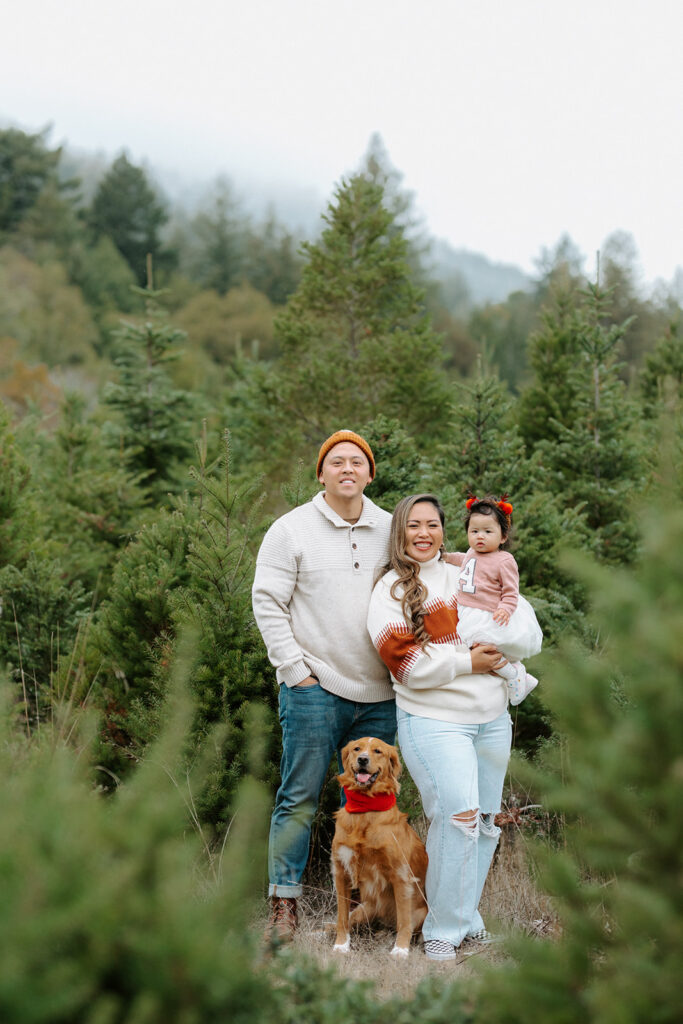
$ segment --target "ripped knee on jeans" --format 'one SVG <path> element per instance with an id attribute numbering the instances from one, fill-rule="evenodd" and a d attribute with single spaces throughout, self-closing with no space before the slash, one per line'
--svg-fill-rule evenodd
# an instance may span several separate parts
<path id="1" fill-rule="evenodd" d="M 480 818 L 480 833 L 485 836 L 496 839 L 500 836 L 501 830 L 495 823 L 495 815 L 492 811 L 488 813 L 481 813 Z"/>
<path id="2" fill-rule="evenodd" d="M 476 840 L 479 834 L 479 811 L 478 810 L 469 810 L 451 815 L 451 823 L 471 839 Z"/>

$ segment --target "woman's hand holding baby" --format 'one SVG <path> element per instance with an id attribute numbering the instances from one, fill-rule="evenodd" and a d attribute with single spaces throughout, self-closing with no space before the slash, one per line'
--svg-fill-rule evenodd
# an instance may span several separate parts
<path id="1" fill-rule="evenodd" d="M 493 644 L 474 644 L 470 650 L 473 674 L 485 674 L 501 667 L 507 663 L 505 658 L 499 652 Z"/>

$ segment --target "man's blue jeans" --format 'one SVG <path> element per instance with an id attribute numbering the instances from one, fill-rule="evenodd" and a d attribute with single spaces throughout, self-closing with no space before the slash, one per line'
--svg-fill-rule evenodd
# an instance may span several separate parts
<path id="1" fill-rule="evenodd" d="M 353 702 L 329 693 L 317 683 L 306 687 L 280 685 L 279 702 L 283 750 L 281 764 L 281 780 L 271 821 L 269 848 L 269 896 L 299 897 L 302 893 L 301 879 L 307 862 L 312 822 L 331 759 L 336 751 L 338 756 L 348 741 L 370 735 L 393 745 L 396 734 L 396 712 L 394 700 L 372 703 Z"/>

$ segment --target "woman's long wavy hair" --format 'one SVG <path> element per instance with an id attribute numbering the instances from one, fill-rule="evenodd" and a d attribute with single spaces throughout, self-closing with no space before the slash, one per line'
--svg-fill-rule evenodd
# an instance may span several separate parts
<path id="1" fill-rule="evenodd" d="M 413 508 L 417 503 L 426 502 L 434 506 L 443 527 L 445 523 L 444 511 L 437 497 L 432 494 L 418 494 L 405 497 L 397 504 L 392 517 L 389 545 L 389 562 L 381 569 L 380 578 L 392 569 L 397 573 L 398 579 L 392 584 L 390 594 L 396 600 L 400 599 L 403 613 L 419 645 L 423 647 L 429 642 L 430 636 L 424 628 L 424 602 L 428 592 L 426 587 L 420 580 L 420 564 L 406 556 L 406 528 Z"/>

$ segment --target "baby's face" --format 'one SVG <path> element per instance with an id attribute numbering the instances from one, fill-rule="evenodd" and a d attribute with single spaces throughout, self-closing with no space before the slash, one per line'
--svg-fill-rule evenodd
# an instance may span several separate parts
<path id="1" fill-rule="evenodd" d="M 471 548 L 476 552 L 486 553 L 498 550 L 503 540 L 501 528 L 495 517 L 476 513 L 471 516 L 468 528 L 468 541 Z"/>

